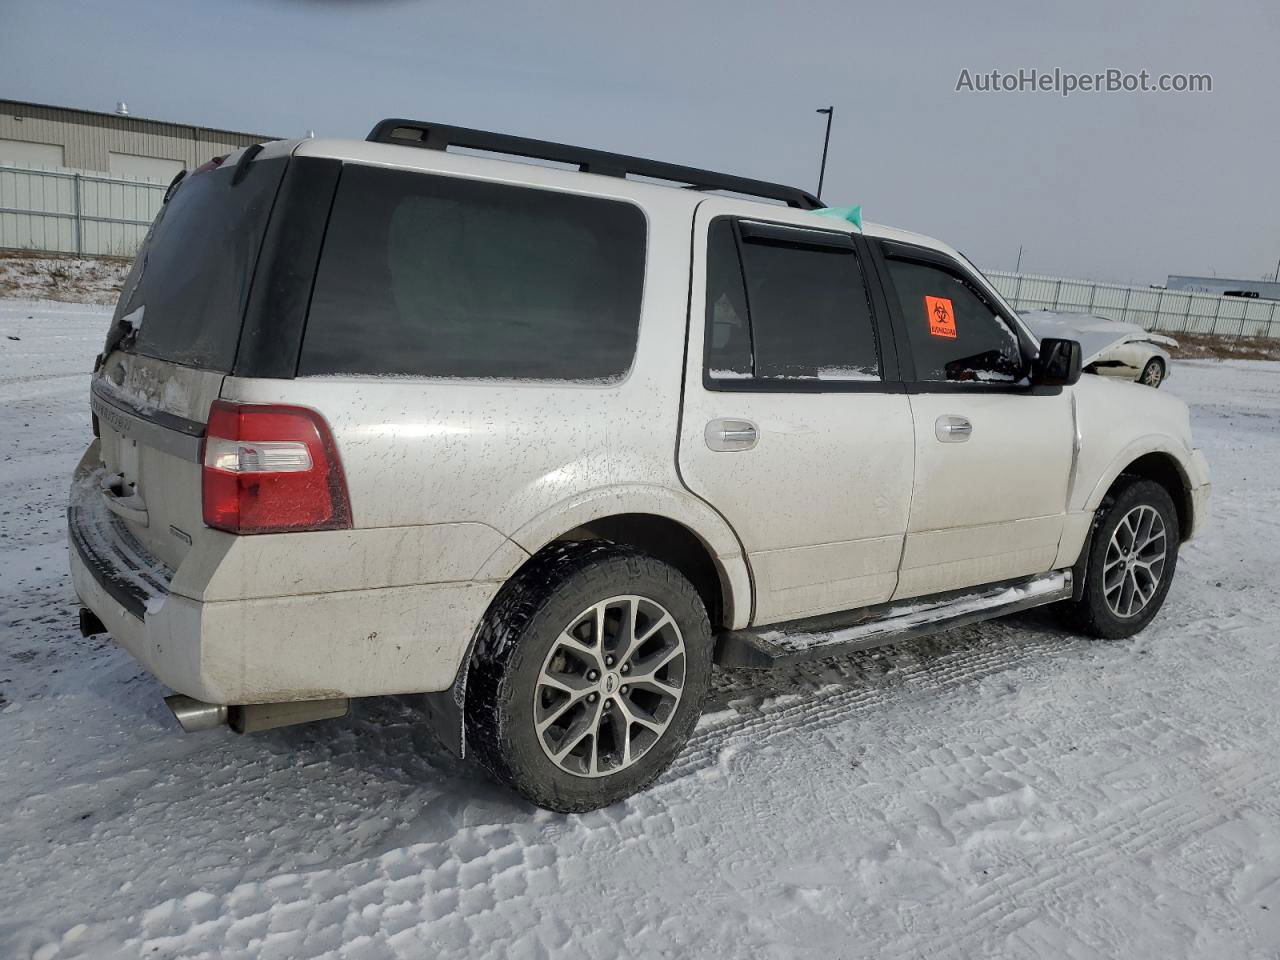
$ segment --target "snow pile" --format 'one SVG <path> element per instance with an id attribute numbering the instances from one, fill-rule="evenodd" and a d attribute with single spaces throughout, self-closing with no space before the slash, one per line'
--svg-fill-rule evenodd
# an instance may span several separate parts
<path id="1" fill-rule="evenodd" d="M 131 265 L 131 260 L 115 258 L 88 258 L 41 256 L 9 253 L 0 255 L 0 296 L 79 303 L 114 305 Z"/>
<path id="2" fill-rule="evenodd" d="M 1280 532 L 1280 363 L 1182 362 L 1167 388 L 1191 400 L 1197 438 L 1214 467 L 1214 527 L 1183 553 L 1166 610 L 1135 640 L 1103 644 L 1068 635 L 1043 611 L 777 675 L 722 673 L 690 746 L 650 792 L 592 815 L 563 817 L 532 810 L 429 739 L 413 698 L 360 702 L 354 718 L 256 735 L 180 735 L 160 700 L 166 691 L 105 638 L 80 638 L 66 569 L 65 512 L 69 477 L 89 437 L 88 372 L 108 325 L 105 311 L 0 302 L 0 356 L 0 468 L 6 493 L 0 520 L 0 958 L 98 958 L 618 957 L 1268 957 L 1280 954 L 1280 748 L 1275 678 L 1280 675 L 1280 614 L 1275 605 Z"/>

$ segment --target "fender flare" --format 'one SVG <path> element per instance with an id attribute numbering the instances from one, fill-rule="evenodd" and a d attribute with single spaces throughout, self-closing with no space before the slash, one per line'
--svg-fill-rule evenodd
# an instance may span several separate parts
<path id="1" fill-rule="evenodd" d="M 707 549 L 721 579 L 721 589 L 730 628 L 746 627 L 752 611 L 752 581 L 741 543 L 725 519 L 703 501 L 689 494 L 656 484 L 623 484 L 586 491 L 557 503 L 524 524 L 485 563 L 475 579 L 507 580 L 535 553 L 569 531 L 601 519 L 622 514 L 650 514 L 679 524 L 692 533 Z M 473 632 L 452 685 L 443 691 L 424 694 L 424 713 L 435 736 L 456 756 L 466 757 L 465 703 L 467 675 L 475 639 Z"/>
<path id="2" fill-rule="evenodd" d="M 1121 449 L 1108 465 L 1092 488 L 1082 507 L 1083 511 L 1092 512 L 1097 510 L 1106 494 L 1117 479 L 1129 465 L 1141 457 L 1155 453 L 1167 455 L 1175 463 L 1185 491 L 1189 493 L 1192 488 L 1188 466 L 1189 453 L 1170 436 L 1159 434 L 1150 434 L 1136 439 Z"/>
<path id="3" fill-rule="evenodd" d="M 509 540 L 519 550 L 497 551 L 482 567 L 475 579 L 506 580 L 532 555 L 567 532 L 596 520 L 624 514 L 649 514 L 680 524 L 703 544 L 717 569 L 730 629 L 746 626 L 752 610 L 752 580 L 742 545 L 726 520 L 704 501 L 690 494 L 657 484 L 629 483 L 591 489 L 565 499 L 538 514 L 509 536 Z"/>

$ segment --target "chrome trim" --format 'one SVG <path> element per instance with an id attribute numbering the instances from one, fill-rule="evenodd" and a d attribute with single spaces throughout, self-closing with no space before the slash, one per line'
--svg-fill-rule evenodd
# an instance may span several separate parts
<path id="1" fill-rule="evenodd" d="M 91 387 L 91 409 L 101 422 L 105 422 L 122 435 L 165 453 L 198 464 L 206 425 L 160 411 L 145 413 L 120 398 L 111 396 L 96 378 Z"/>

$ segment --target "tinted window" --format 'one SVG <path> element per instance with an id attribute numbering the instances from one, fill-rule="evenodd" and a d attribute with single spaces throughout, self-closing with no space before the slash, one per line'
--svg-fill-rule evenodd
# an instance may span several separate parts
<path id="1" fill-rule="evenodd" d="M 618 379 L 629 369 L 635 352 L 644 272 L 645 220 L 640 210 L 626 203 L 540 190 L 351 165 L 344 170 L 327 231 L 305 334 L 299 372 L 305 374 L 341 373 L 567 380 Z"/>
<path id="2" fill-rule="evenodd" d="M 815 245 L 784 239 L 787 229 L 778 229 L 772 237 L 745 236 L 735 248 L 732 223 L 724 219 L 713 223 L 708 239 L 707 368 L 713 378 L 752 376 L 758 379 L 878 380 L 880 368 L 869 300 L 858 259 L 851 245 Z"/>
<path id="3" fill-rule="evenodd" d="M 900 305 L 915 361 L 917 379 L 925 381 L 1015 381 L 1024 375 L 1024 363 L 1016 334 L 964 280 L 940 268 L 912 261 L 888 259 L 888 268 Z"/>
<path id="4" fill-rule="evenodd" d="M 745 290 L 732 221 L 722 218 L 713 222 L 709 230 L 706 275 L 707 279 L 706 316 L 708 341 L 706 351 L 708 371 L 713 378 L 734 378 L 751 377 L 753 372 L 751 334 L 748 321 Z"/>
<path id="5" fill-rule="evenodd" d="M 195 174 L 184 180 L 160 211 L 126 281 L 117 309 L 109 342 L 114 344 L 124 332 L 120 321 L 127 320 L 138 332 L 123 341 L 126 349 L 176 363 L 228 373 L 233 364 L 251 280 L 269 215 L 287 162 L 286 158 L 254 161 L 241 182 L 232 186 L 233 167 Z"/>

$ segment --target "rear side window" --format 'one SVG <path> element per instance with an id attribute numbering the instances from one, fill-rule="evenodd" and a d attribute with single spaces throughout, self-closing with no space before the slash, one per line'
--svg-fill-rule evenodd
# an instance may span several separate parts
<path id="1" fill-rule="evenodd" d="M 643 213 L 632 204 L 550 191 L 352 165 L 344 169 L 327 231 L 302 347 L 299 374 L 392 374 L 460 378 L 610 381 L 622 378 L 632 364 L 637 340 L 645 265 L 646 224 Z"/>
<path id="2" fill-rule="evenodd" d="M 1004 320 L 958 275 L 933 265 L 890 257 L 886 263 L 900 306 L 915 362 L 917 379 L 924 381 L 977 382 L 1013 382 L 1025 375 L 1025 365 L 1017 336 Z"/>
<path id="3" fill-rule="evenodd" d="M 757 380 L 879 380 L 881 372 L 872 313 L 861 267 L 851 242 L 843 235 L 831 234 L 821 242 L 805 241 L 819 231 L 745 223 L 737 229 L 729 218 L 713 221 L 708 234 L 707 288 L 707 371 L 712 380 L 753 378 Z"/>
<path id="4" fill-rule="evenodd" d="M 714 220 L 709 230 L 706 274 L 707 368 L 712 379 L 753 377 L 752 337 L 748 318 L 744 281 L 738 253 L 733 222 L 726 218 Z"/>
<path id="5" fill-rule="evenodd" d="M 137 256 L 117 306 L 110 342 L 119 340 L 125 320 L 137 334 L 125 340 L 126 348 L 142 355 L 219 372 L 230 372 L 234 361 L 250 284 L 274 200 L 287 164 L 287 157 L 252 162 L 241 182 L 232 185 L 233 167 L 189 175 L 161 210 Z"/>

